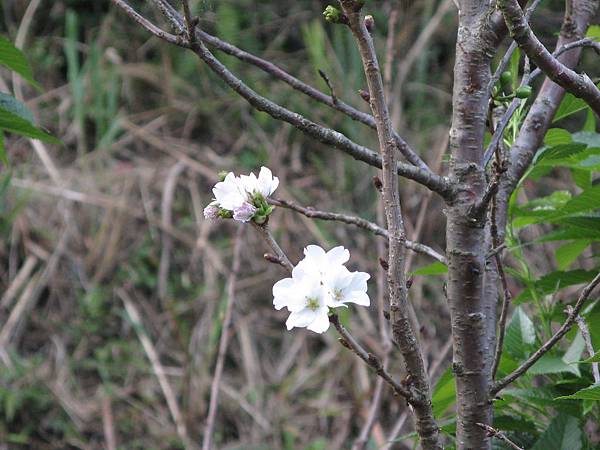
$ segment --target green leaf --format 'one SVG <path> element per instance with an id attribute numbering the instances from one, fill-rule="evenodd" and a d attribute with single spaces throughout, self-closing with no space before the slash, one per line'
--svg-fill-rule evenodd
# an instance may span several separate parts
<path id="1" fill-rule="evenodd" d="M 451 367 L 449 367 L 440 378 L 437 382 L 432 395 L 432 405 L 435 418 L 439 418 L 455 401 L 456 388 L 455 379 L 452 372 Z"/>
<path id="2" fill-rule="evenodd" d="M 508 352 L 519 358 L 525 357 L 528 352 L 535 341 L 535 331 L 534 324 L 521 307 L 517 307 L 514 311 L 510 322 L 506 330 L 505 341 L 505 345 Z"/>
<path id="3" fill-rule="evenodd" d="M 42 130 L 37 128 L 28 121 L 17 115 L 8 111 L 0 109 L 0 129 L 13 133 L 40 140 L 55 143 L 60 143 L 60 141 Z"/>
<path id="4" fill-rule="evenodd" d="M 24 79 L 39 89 L 39 86 L 33 78 L 30 66 L 23 53 L 13 45 L 13 43 L 4 37 L 0 35 L 0 63 L 6 66 L 15 72 L 16 72 Z"/>
<path id="5" fill-rule="evenodd" d="M 510 388 L 504 391 L 502 395 L 503 400 L 496 402 L 497 407 L 502 407 L 503 402 L 508 405 L 518 401 L 520 403 L 529 407 L 533 406 L 544 411 L 550 408 L 558 408 L 565 413 L 577 416 L 581 411 L 580 405 L 570 400 L 557 400 L 556 397 L 561 394 L 556 388 L 548 386 L 525 389 Z"/>
<path id="6" fill-rule="evenodd" d="M 600 362 L 600 351 L 598 351 L 591 357 L 587 359 L 578 362 L 583 363 L 589 363 Z"/>
<path id="7" fill-rule="evenodd" d="M 552 122 L 556 122 L 586 108 L 587 104 L 583 99 L 578 98 L 571 94 L 566 94 L 557 111 Z"/>
<path id="8" fill-rule="evenodd" d="M 528 371 L 528 375 L 540 375 L 562 373 L 572 373 L 577 376 L 581 376 L 577 366 L 566 363 L 560 356 L 546 354 L 535 363 Z"/>
<path id="9" fill-rule="evenodd" d="M 582 131 L 593 132 L 595 132 L 597 123 L 595 116 L 595 115 L 591 109 L 592 108 L 588 108 L 587 113 L 586 120 L 582 129 Z"/>
<path id="10" fill-rule="evenodd" d="M 572 168 L 571 170 L 571 174 L 574 182 L 579 188 L 584 189 L 589 189 L 592 185 L 592 172 L 588 170 L 584 169 Z"/>
<path id="11" fill-rule="evenodd" d="M 17 115 L 25 120 L 29 122 L 34 122 L 33 114 L 31 112 L 24 104 L 12 96 L 4 93 L 0 92 L 0 109 L 3 109 Z"/>
<path id="12" fill-rule="evenodd" d="M 582 131 L 572 134 L 573 141 L 581 143 L 587 144 L 588 147 L 596 147 L 596 148 L 600 147 L 600 134 L 595 132 Z"/>
<path id="13" fill-rule="evenodd" d="M 566 244 L 556 249 L 555 256 L 559 270 L 565 270 L 569 268 L 577 259 L 586 248 L 590 245 L 591 241 L 587 240 L 578 240 Z"/>
<path id="14" fill-rule="evenodd" d="M 586 35 L 586 37 L 596 39 L 600 39 L 600 25 L 591 25 L 588 29 Z"/>
<path id="15" fill-rule="evenodd" d="M 535 444 L 530 450 L 581 450 L 582 446 L 582 432 L 578 418 L 562 414 L 559 414 L 550 424 L 546 430 Z"/>
<path id="16" fill-rule="evenodd" d="M 577 270 L 567 271 L 557 271 L 547 274 L 535 282 L 532 288 L 527 288 L 514 299 L 515 304 L 517 304 L 532 299 L 533 295 L 531 289 L 534 289 L 540 295 L 548 295 L 566 287 L 585 283 L 590 281 L 597 275 L 597 271 L 593 270 L 589 271 L 578 269 Z"/>
<path id="17" fill-rule="evenodd" d="M 577 367 L 578 361 L 580 360 L 584 350 L 585 350 L 585 342 L 582 335 L 578 329 L 569 347 L 563 356 L 562 359 L 565 363 L 573 365 Z"/>
<path id="18" fill-rule="evenodd" d="M 600 382 L 599 384 L 595 384 L 588 387 L 580 390 L 571 395 L 558 397 L 556 398 L 557 400 L 568 399 L 578 399 L 587 400 L 600 401 Z"/>
<path id="19" fill-rule="evenodd" d="M 561 128 L 553 128 L 548 130 L 544 138 L 544 144 L 550 147 L 554 147 L 554 146 L 563 144 L 567 144 L 571 143 L 573 139 L 572 139 L 571 135 L 568 131 Z"/>
<path id="20" fill-rule="evenodd" d="M 420 268 L 411 273 L 414 275 L 437 275 L 444 274 L 448 272 L 448 267 L 444 264 L 438 261 Z"/>

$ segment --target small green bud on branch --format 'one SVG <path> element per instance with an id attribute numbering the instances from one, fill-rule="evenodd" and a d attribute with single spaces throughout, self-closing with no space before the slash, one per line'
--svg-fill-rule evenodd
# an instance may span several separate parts
<path id="1" fill-rule="evenodd" d="M 532 87 L 530 86 L 523 86 L 518 88 L 515 92 L 516 97 L 523 99 L 527 98 L 531 95 L 532 91 Z"/>
<path id="2" fill-rule="evenodd" d="M 323 13 L 325 20 L 331 23 L 338 23 L 347 24 L 348 20 L 346 16 L 339 9 L 332 5 L 328 5 L 325 9 Z"/>

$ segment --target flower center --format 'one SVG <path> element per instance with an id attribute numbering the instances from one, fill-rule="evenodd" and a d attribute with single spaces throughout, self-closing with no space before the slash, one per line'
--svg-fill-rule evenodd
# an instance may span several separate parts
<path id="1" fill-rule="evenodd" d="M 341 301 L 343 297 L 343 293 L 342 293 L 341 289 L 334 289 L 333 293 L 335 301 Z"/>
<path id="2" fill-rule="evenodd" d="M 312 297 L 308 297 L 310 298 L 307 298 L 306 307 L 307 308 L 313 311 L 316 311 L 320 306 L 320 304 L 317 298 Z"/>

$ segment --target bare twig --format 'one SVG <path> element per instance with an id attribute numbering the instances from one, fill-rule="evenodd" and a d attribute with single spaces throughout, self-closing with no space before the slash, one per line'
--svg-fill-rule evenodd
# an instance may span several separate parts
<path id="1" fill-rule="evenodd" d="M 325 144 L 330 145 L 343 151 L 356 159 L 377 167 L 381 167 L 382 161 L 380 156 L 372 150 L 354 142 L 344 135 L 334 130 L 321 126 L 299 114 L 281 106 L 260 95 L 249 87 L 224 66 L 206 47 L 202 41 L 184 41 L 180 37 L 171 35 L 159 29 L 132 9 L 128 4 L 121 0 L 112 0 L 115 4 L 121 8 L 131 17 L 147 30 L 156 36 L 176 45 L 190 49 L 207 64 L 209 68 L 231 88 L 258 110 L 266 112 L 274 118 L 288 123 L 315 139 Z M 446 199 L 451 198 L 453 194 L 453 187 L 447 179 L 433 173 L 428 169 L 404 163 L 398 162 L 395 165 L 395 171 L 400 175 L 418 182 L 438 193 Z"/>
<path id="2" fill-rule="evenodd" d="M 253 226 L 259 233 L 263 239 L 267 244 L 273 251 L 278 260 L 278 263 L 288 270 L 291 273 L 294 267 L 285 253 L 281 248 L 273 237 L 269 229 L 267 224 L 259 225 L 252 221 L 251 223 Z"/>
<path id="3" fill-rule="evenodd" d="M 513 38 L 530 59 L 553 81 L 575 96 L 584 100 L 600 116 L 600 90 L 586 74 L 579 74 L 562 63 L 543 46 L 531 29 L 517 0 L 498 0 L 497 4 L 503 14 L 508 28 Z"/>
<path id="4" fill-rule="evenodd" d="M 590 357 L 594 357 L 595 353 L 589 329 L 584 319 L 581 315 L 577 315 L 576 320 L 579 328 L 586 347 L 586 349 Z M 595 385 L 600 383 L 600 373 L 598 363 L 594 362 L 592 365 L 592 371 Z M 568 304 L 567 311 L 570 315 L 572 312 L 572 306 Z"/>
<path id="5" fill-rule="evenodd" d="M 184 40 L 180 37 L 166 32 L 135 11 L 128 3 L 122 0 L 112 0 L 113 3 L 120 8 L 131 18 L 146 30 L 155 36 L 175 45 L 180 46 L 184 44 Z"/>
<path id="6" fill-rule="evenodd" d="M 332 83 L 327 75 L 324 71 L 319 69 L 318 72 L 319 74 L 326 84 L 330 91 L 331 96 L 331 100 L 334 105 L 338 103 L 338 101 L 333 84 Z"/>
<path id="7" fill-rule="evenodd" d="M 383 188 L 382 192 L 387 222 L 389 248 L 388 259 L 389 267 L 387 271 L 392 331 L 394 340 L 400 348 L 414 392 L 418 393 L 418 402 L 413 402 L 416 418 L 416 428 L 425 449 L 442 449 L 439 439 L 439 429 L 433 416 L 430 398 L 430 389 L 420 349 L 409 319 L 405 267 L 406 239 L 398 188 L 398 178 L 396 174 L 396 157 L 391 120 L 386 102 L 382 77 L 373 41 L 360 12 L 361 3 L 354 0 L 339 0 L 344 13 L 348 18 L 348 24 L 358 45 L 369 90 L 371 108 L 376 119 L 378 136 L 382 158 Z"/>
<path id="8" fill-rule="evenodd" d="M 192 42 L 196 39 L 195 28 L 196 25 L 191 13 L 190 5 L 188 0 L 182 0 L 186 29 L 186 33 L 188 41 Z"/>
<path id="9" fill-rule="evenodd" d="M 508 287 L 506 276 L 501 259 L 500 254 L 496 252 L 495 256 L 495 260 L 497 268 L 501 281 L 503 289 L 503 297 L 500 315 L 498 322 L 497 340 L 494 359 L 492 367 L 492 378 L 495 377 L 501 358 L 503 350 L 504 341 L 507 317 L 508 313 L 508 307 L 512 299 L 512 296 Z"/>
<path id="10" fill-rule="evenodd" d="M 227 295 L 226 306 L 221 329 L 221 335 L 215 368 L 211 385 L 210 401 L 209 406 L 203 440 L 202 450 L 210 450 L 214 447 L 212 440 L 218 406 L 219 389 L 223 374 L 224 364 L 230 337 L 230 330 L 232 319 L 233 306 L 235 299 L 237 278 L 240 267 L 242 242 L 243 242 L 243 232 L 245 227 L 239 226 L 236 235 L 233 250 L 233 259 L 231 272 L 227 284 Z"/>
<path id="11" fill-rule="evenodd" d="M 371 115 L 358 110 L 340 100 L 324 93 L 310 85 L 298 79 L 270 61 L 264 59 L 243 50 L 196 27 L 196 38 L 213 47 L 244 62 L 251 64 L 279 80 L 284 82 L 294 89 L 310 97 L 319 102 L 329 106 L 353 119 L 376 130 L 375 118 Z M 410 163 L 429 172 L 428 166 L 399 134 L 394 131 L 394 137 L 400 151 Z M 174 28 L 182 34 L 185 30 L 184 24 L 180 14 L 167 2 L 163 0 L 153 0 Z"/>
<path id="12" fill-rule="evenodd" d="M 387 287 L 386 282 L 387 272 L 383 267 L 379 267 L 376 278 L 377 286 L 377 304 L 378 324 L 381 343 L 383 351 L 383 368 L 387 369 L 389 361 L 389 356 L 393 346 L 389 332 L 388 322 L 385 316 L 385 308 Z M 384 384 L 382 379 L 378 378 L 374 391 L 370 400 L 371 404 L 369 408 L 368 415 L 362 427 L 358 437 L 353 445 L 352 450 L 363 450 L 368 443 L 370 436 L 378 418 L 380 410 Z M 385 211 L 382 202 L 378 202 L 377 207 L 377 220 L 381 221 L 385 221 Z M 382 255 L 386 253 L 386 246 L 383 240 L 377 240 L 377 254 Z M 394 8 L 392 14 L 397 13 L 397 8 Z M 390 27 L 390 33 L 393 33 L 393 27 Z M 391 57 L 392 52 L 388 52 L 388 56 Z M 396 20 L 391 18 L 390 23 Z"/>
<path id="13" fill-rule="evenodd" d="M 360 217 L 338 213 L 316 210 L 312 208 L 299 205 L 290 201 L 278 199 L 268 199 L 271 204 L 298 212 L 310 218 L 314 218 L 322 220 L 337 221 L 353 225 L 371 232 L 376 235 L 388 238 L 388 231 L 376 224 Z M 446 265 L 446 258 L 428 246 L 417 242 L 406 240 L 404 243 L 407 249 L 429 256 Z"/>
<path id="14" fill-rule="evenodd" d="M 475 424 L 487 432 L 489 437 L 494 437 L 504 442 L 516 450 L 525 450 L 520 447 L 509 439 L 507 436 L 498 430 L 486 424 L 480 423 Z"/>
<path id="15" fill-rule="evenodd" d="M 368 365 L 374 369 L 376 373 L 390 385 L 396 394 L 406 398 L 411 403 L 418 403 L 420 394 L 415 395 L 415 392 L 411 392 L 408 388 L 395 381 L 383 366 L 380 360 L 374 355 L 366 351 L 350 334 L 340 322 L 337 314 L 331 314 L 329 319 L 341 336 L 340 341 L 343 346 L 351 350 Z"/>
<path id="16" fill-rule="evenodd" d="M 514 371 L 502 379 L 494 383 L 490 391 L 491 396 L 496 394 L 521 376 L 525 374 L 530 367 L 534 364 L 556 344 L 571 328 L 575 322 L 578 314 L 591 293 L 600 282 L 600 272 L 582 291 L 572 310 L 569 312 L 566 320 L 555 334 Z"/>

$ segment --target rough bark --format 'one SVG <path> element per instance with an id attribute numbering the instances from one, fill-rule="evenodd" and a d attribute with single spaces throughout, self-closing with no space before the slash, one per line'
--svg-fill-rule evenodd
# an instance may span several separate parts
<path id="1" fill-rule="evenodd" d="M 484 218 L 473 216 L 470 209 L 483 197 L 486 185 L 483 161 L 483 142 L 488 104 L 487 87 L 491 76 L 490 63 L 497 37 L 491 29 L 486 2 L 464 1 L 460 3 L 454 79 L 452 128 L 450 134 L 451 163 L 450 168 L 451 180 L 459 185 L 456 200 L 447 207 L 447 256 L 449 267 L 447 294 L 451 314 L 454 351 L 453 369 L 456 377 L 457 403 L 457 449 L 490 449 L 490 441 L 486 432 L 476 423 L 491 424 L 491 406 L 488 400 L 493 352 L 493 328 L 495 324 L 495 300 L 484 295 L 484 278 L 486 270 L 485 252 L 487 239 Z"/>

